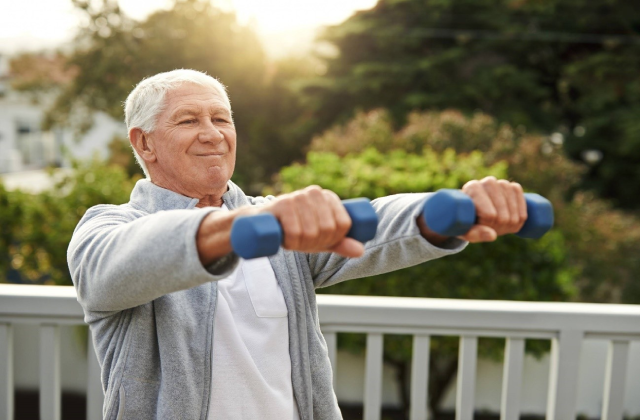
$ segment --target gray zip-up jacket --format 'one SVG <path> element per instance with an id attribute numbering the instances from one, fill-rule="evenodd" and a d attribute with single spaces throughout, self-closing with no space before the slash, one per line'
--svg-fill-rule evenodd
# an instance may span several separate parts
<path id="1" fill-rule="evenodd" d="M 99 205 L 89 209 L 77 226 L 68 249 L 68 262 L 79 301 L 85 311 L 85 321 L 89 324 L 102 370 L 101 380 L 105 391 L 104 419 L 167 419 L 206 420 L 210 397 L 213 329 L 217 294 L 216 281 L 228 276 L 237 265 L 238 257 L 232 254 L 206 270 L 199 261 L 195 239 L 201 220 L 216 208 L 196 209 L 197 200 L 159 187 L 146 180 L 141 180 L 135 186 L 129 203 L 122 205 Z M 333 420 L 342 419 L 332 387 L 332 374 L 325 341 L 320 331 L 314 289 L 346 280 L 388 272 L 454 253 L 464 248 L 465 242 L 452 239 L 446 248 L 435 247 L 421 237 L 416 222 L 426 194 L 404 194 L 377 199 L 372 202 L 380 220 L 376 238 L 366 244 L 365 256 L 357 259 L 348 259 L 332 253 L 308 254 L 282 250 L 270 259 L 288 309 L 289 339 L 293 388 L 301 420 Z M 230 210 L 247 205 L 261 205 L 271 198 L 249 198 L 230 181 L 229 188 L 222 199 Z"/>

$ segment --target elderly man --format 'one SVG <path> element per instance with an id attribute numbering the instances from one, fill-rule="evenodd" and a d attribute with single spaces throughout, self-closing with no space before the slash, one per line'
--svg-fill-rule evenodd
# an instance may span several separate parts
<path id="1" fill-rule="evenodd" d="M 499 235 L 518 231 L 526 219 L 526 206 L 520 185 L 491 178 L 467 183 L 463 190 L 473 198 L 480 219 L 464 238 L 445 238 L 430 231 L 419 215 L 426 194 L 408 194 L 377 199 L 372 202 L 380 221 L 376 238 L 365 245 L 345 236 L 352 224 L 336 193 L 314 186 L 278 197 L 247 197 L 230 179 L 235 168 L 236 134 L 229 101 L 223 86 L 213 78 L 193 70 L 176 70 L 145 79 L 131 92 L 124 107 L 131 145 L 148 178 L 137 182 L 129 203 L 120 206 L 102 205 L 90 208 L 77 226 L 68 250 L 69 268 L 90 328 L 102 369 L 102 380 L 105 396 L 104 419 L 231 419 L 300 420 L 341 419 L 332 384 L 332 374 L 325 342 L 320 332 L 314 290 L 337 282 L 395 270 L 461 251 L 468 242 L 494 241 Z M 271 257 L 244 261 L 235 256 L 230 244 L 230 228 L 235 217 L 267 212 L 276 216 L 284 231 L 283 250 Z"/>

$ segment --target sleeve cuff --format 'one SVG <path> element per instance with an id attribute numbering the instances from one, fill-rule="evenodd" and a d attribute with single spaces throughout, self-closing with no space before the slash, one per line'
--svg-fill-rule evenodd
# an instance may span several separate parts
<path id="1" fill-rule="evenodd" d="M 233 251 L 223 257 L 218 259 L 206 267 L 205 266 L 205 270 L 209 273 L 215 276 L 219 276 L 223 274 L 232 272 L 237 266 L 239 262 L 239 257 Z"/>

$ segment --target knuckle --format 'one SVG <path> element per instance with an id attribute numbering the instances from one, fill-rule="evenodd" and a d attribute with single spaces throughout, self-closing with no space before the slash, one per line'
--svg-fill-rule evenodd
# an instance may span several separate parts
<path id="1" fill-rule="evenodd" d="M 498 217 L 498 214 L 494 211 L 488 211 L 484 213 L 482 217 L 489 223 L 495 223 Z"/>
<path id="2" fill-rule="evenodd" d="M 300 229 L 296 227 L 289 227 L 286 231 L 285 233 L 288 240 L 298 243 L 302 237 L 302 233 Z"/>
<path id="3" fill-rule="evenodd" d="M 510 224 L 511 220 L 511 219 L 508 215 L 504 214 L 499 214 L 496 219 L 496 222 L 501 225 L 506 225 Z"/>
<path id="4" fill-rule="evenodd" d="M 307 203 L 307 196 L 303 193 L 299 194 L 295 194 L 293 197 L 293 203 L 295 203 L 297 205 L 303 205 Z"/>
<path id="5" fill-rule="evenodd" d="M 316 185 L 312 185 L 307 187 L 303 190 L 303 192 L 312 196 L 317 196 L 322 193 L 322 189 L 320 186 Z"/>
<path id="6" fill-rule="evenodd" d="M 495 185 L 497 182 L 497 180 L 495 176 L 487 176 L 481 180 L 481 183 L 489 185 Z"/>
<path id="7" fill-rule="evenodd" d="M 515 191 L 518 193 L 522 193 L 524 192 L 523 188 L 520 183 L 515 182 L 511 182 L 510 184 L 514 191 Z"/>
<path id="8" fill-rule="evenodd" d="M 323 236 L 325 236 L 332 235 L 336 230 L 336 224 L 332 219 L 329 219 L 321 221 L 319 228 L 319 234 Z"/>
<path id="9" fill-rule="evenodd" d="M 496 182 L 496 186 L 500 188 L 502 190 L 506 192 L 508 192 L 513 191 L 513 187 L 512 187 L 510 182 L 506 180 L 499 180 Z"/>

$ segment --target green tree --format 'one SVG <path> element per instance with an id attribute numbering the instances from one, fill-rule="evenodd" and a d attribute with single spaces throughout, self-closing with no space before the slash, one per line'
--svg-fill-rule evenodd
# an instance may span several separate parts
<path id="1" fill-rule="evenodd" d="M 621 207 L 640 209 L 640 124 L 637 117 L 640 107 L 640 81 L 637 76 L 640 69 L 640 11 L 633 0 L 546 0 L 542 1 L 484 0 L 380 0 L 373 9 L 359 12 L 341 24 L 329 28 L 321 39 L 335 46 L 335 54 L 326 56 L 327 74 L 307 87 L 307 92 L 314 99 L 320 130 L 338 121 L 343 123 L 358 108 L 366 110 L 381 107 L 389 109 L 395 122 L 401 124 L 409 113 L 416 110 L 455 108 L 467 112 L 482 111 L 516 127 L 521 125 L 546 133 L 558 131 L 564 134 L 566 151 L 575 160 L 589 160 L 592 164 L 581 176 L 581 183 Z"/>

